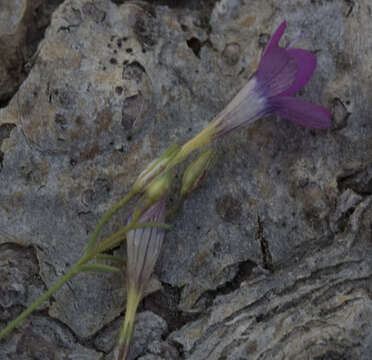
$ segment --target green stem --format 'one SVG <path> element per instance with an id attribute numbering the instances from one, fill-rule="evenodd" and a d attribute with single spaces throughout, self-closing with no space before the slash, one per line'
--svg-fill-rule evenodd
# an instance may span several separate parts
<path id="1" fill-rule="evenodd" d="M 90 251 L 93 247 L 97 239 L 102 228 L 118 210 L 124 206 L 135 194 L 135 192 L 131 191 L 127 194 L 127 195 L 107 211 L 103 217 L 102 217 L 97 225 L 94 230 L 89 240 L 87 247 L 83 256 L 89 253 Z"/>
<path id="2" fill-rule="evenodd" d="M 170 225 L 164 223 L 152 222 L 141 223 L 133 222 L 129 225 L 124 227 L 109 237 L 104 239 L 100 242 L 96 248 L 92 249 L 89 253 L 85 253 L 81 259 L 81 262 L 87 262 L 91 260 L 98 255 L 114 248 L 120 245 L 124 241 L 126 233 L 132 230 L 137 228 L 154 227 L 158 227 L 166 229 L 170 229 Z"/>
<path id="3" fill-rule="evenodd" d="M 41 296 L 38 298 L 25 310 L 15 319 L 8 324 L 5 328 L 0 331 L 0 339 L 2 338 L 15 328 L 21 321 L 27 317 L 30 313 L 36 309 L 46 300 L 56 292 L 68 281 L 78 274 L 80 265 L 80 262 L 78 262 L 56 283 Z"/>
<path id="4" fill-rule="evenodd" d="M 177 154 L 170 162 L 167 167 L 169 169 L 181 162 L 189 155 L 195 150 L 208 144 L 214 139 L 215 130 L 216 122 L 212 121 L 199 133 L 193 138 L 183 145 L 180 150 Z"/>
<path id="5" fill-rule="evenodd" d="M 141 299 L 141 294 L 137 291 L 135 285 L 131 284 L 128 289 L 126 309 L 125 319 L 123 323 L 122 327 L 120 331 L 118 345 L 119 350 L 119 354 L 116 360 L 126 360 L 128 354 L 131 341 L 133 335 L 135 318 L 138 306 Z"/>

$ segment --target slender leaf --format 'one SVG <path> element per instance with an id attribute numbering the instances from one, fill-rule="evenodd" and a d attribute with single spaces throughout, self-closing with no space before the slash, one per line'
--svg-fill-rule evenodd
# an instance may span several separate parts
<path id="1" fill-rule="evenodd" d="M 120 264 L 125 264 L 125 260 L 122 258 L 118 256 L 115 256 L 107 254 L 98 254 L 96 257 L 96 259 L 103 260 L 105 260 L 119 263 Z"/>
<path id="2" fill-rule="evenodd" d="M 79 270 L 83 272 L 119 272 L 121 271 L 118 267 L 106 265 L 104 264 L 84 264 L 79 267 Z"/>

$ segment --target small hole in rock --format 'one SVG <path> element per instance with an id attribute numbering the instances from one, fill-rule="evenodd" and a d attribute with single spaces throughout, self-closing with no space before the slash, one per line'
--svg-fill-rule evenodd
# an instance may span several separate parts
<path id="1" fill-rule="evenodd" d="M 187 44 L 190 49 L 194 52 L 195 56 L 199 57 L 202 44 L 201 43 L 199 39 L 195 37 L 193 37 L 188 40 L 187 39 Z"/>
<path id="2" fill-rule="evenodd" d="M 123 92 L 123 87 L 119 86 L 118 85 L 115 89 L 115 92 L 119 95 L 121 95 Z"/>

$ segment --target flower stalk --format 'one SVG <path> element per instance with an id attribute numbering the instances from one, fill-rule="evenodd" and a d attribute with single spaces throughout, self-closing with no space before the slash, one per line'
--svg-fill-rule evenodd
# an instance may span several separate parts
<path id="1" fill-rule="evenodd" d="M 139 228 L 132 230 L 127 233 L 127 265 L 126 269 L 127 273 L 126 279 L 127 285 L 127 299 L 126 312 L 124 322 L 120 331 L 118 343 L 118 355 L 117 360 L 126 360 L 129 352 L 129 347 L 133 334 L 135 318 L 138 306 L 144 294 L 159 255 L 164 237 L 164 229 L 158 227 L 154 228 Z M 141 216 L 140 221 L 143 222 L 153 221 L 159 223 L 163 223 L 165 216 L 165 200 L 162 199 L 153 205 Z"/>

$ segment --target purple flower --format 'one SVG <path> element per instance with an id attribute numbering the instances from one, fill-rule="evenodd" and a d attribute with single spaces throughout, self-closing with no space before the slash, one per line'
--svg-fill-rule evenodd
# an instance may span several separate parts
<path id="1" fill-rule="evenodd" d="M 141 297 L 145 294 L 146 287 L 150 279 L 160 252 L 165 232 L 164 228 L 154 227 L 146 227 L 144 228 L 139 228 L 129 231 L 126 236 L 127 248 L 127 282 L 128 292 L 131 291 L 132 286 Z M 139 221 L 141 223 L 152 222 L 164 222 L 165 216 L 165 200 L 160 200 L 148 209 L 141 217 Z"/>
<path id="2" fill-rule="evenodd" d="M 118 346 L 116 350 L 117 354 L 116 359 L 121 360 L 127 359 L 134 328 L 135 318 L 138 306 L 144 294 L 150 279 L 160 252 L 162 243 L 164 238 L 164 229 L 157 227 L 145 227 L 131 230 L 126 234 L 127 250 L 127 292 L 126 313 L 124 321 L 120 331 Z M 165 217 L 165 200 L 163 199 L 151 206 L 141 217 L 139 223 L 156 222 L 163 222 Z"/>
<path id="3" fill-rule="evenodd" d="M 310 52 L 302 49 L 290 48 L 282 48 L 278 44 L 286 28 L 286 22 L 283 22 L 274 33 L 264 51 L 257 70 L 247 83 L 227 106 L 212 122 L 210 128 L 214 128 L 214 137 L 218 137 L 238 128 L 244 127 L 261 117 L 272 114 L 276 114 L 309 128 L 324 129 L 331 126 L 330 111 L 322 107 L 291 96 L 303 88 L 310 79 L 317 65 L 316 56 Z"/>

